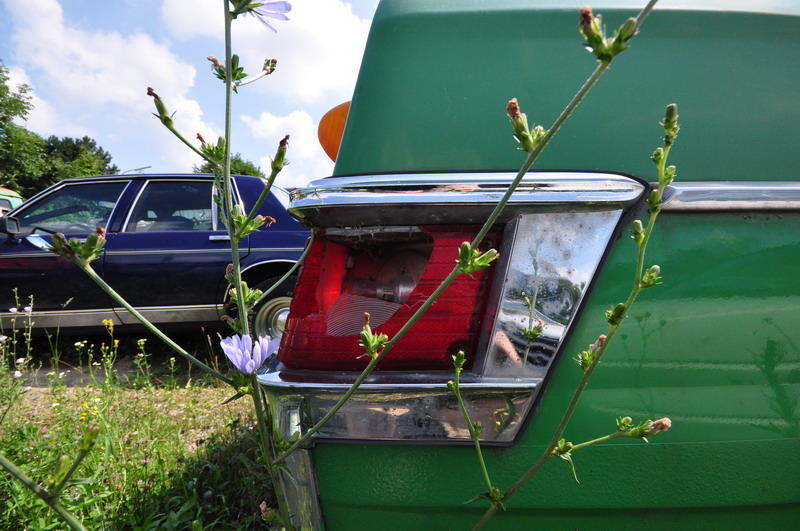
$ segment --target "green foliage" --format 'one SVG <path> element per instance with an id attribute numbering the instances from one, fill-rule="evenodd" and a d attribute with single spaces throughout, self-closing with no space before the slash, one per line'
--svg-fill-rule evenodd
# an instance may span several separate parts
<path id="1" fill-rule="evenodd" d="M 364 349 L 364 353 L 357 357 L 369 357 L 373 359 L 377 358 L 385 347 L 389 340 L 389 338 L 386 334 L 373 332 L 370 323 L 370 314 L 365 312 L 365 323 L 360 334 L 359 346 Z"/>
<path id="2" fill-rule="evenodd" d="M 468 242 L 464 242 L 460 245 L 459 252 L 459 259 L 456 261 L 461 272 L 468 274 L 487 268 L 499 257 L 499 253 L 495 249 L 491 249 L 481 254 L 478 249 Z"/>
<path id="3" fill-rule="evenodd" d="M 97 227 L 96 231 L 92 233 L 83 241 L 76 238 L 70 238 L 68 241 L 63 234 L 59 233 L 54 234 L 52 238 L 52 246 L 51 251 L 55 254 L 71 260 L 84 267 L 89 266 L 87 265 L 101 256 L 106 242 L 104 227 Z"/>
<path id="4" fill-rule="evenodd" d="M 252 162 L 245 159 L 238 153 L 231 155 L 231 175 L 245 175 L 261 177 L 265 177 L 265 175 L 259 166 Z M 215 169 L 212 163 L 206 161 L 199 166 L 195 165 L 192 170 L 195 173 L 215 173 Z"/>
<path id="5" fill-rule="evenodd" d="M 95 141 L 89 137 L 75 138 L 51 136 L 45 139 L 19 125 L 19 122 L 24 121 L 32 108 L 30 90 L 26 84 L 12 91 L 8 82 L 9 78 L 7 69 L 0 62 L 0 183 L 28 197 L 62 179 L 81 176 L 118 173 L 118 168 L 111 163 L 111 155 L 97 145 Z"/>
<path id="6" fill-rule="evenodd" d="M 246 403 L 221 404 L 229 392 L 228 387 L 192 387 L 164 388 L 153 378 L 144 389 L 131 389 L 118 384 L 69 387 L 53 380 L 49 387 L 28 387 L 25 393 L 5 397 L 11 408 L 0 428 L 0 451 L 34 480 L 54 491 L 61 491 L 62 504 L 82 521 L 88 529 L 262 529 L 260 503 L 273 504 L 269 475 L 258 462 L 260 452 Z M 0 529 L 60 529 L 62 525 L 54 513 L 46 509 L 37 497 L 0 468 Z M 20 388 L 12 372 L 0 370 L 0 389 Z M 87 453 L 72 477 L 61 485 L 78 451 Z M 76 368 L 86 372 L 90 366 L 84 363 Z M 32 374 L 23 369 L 26 379 Z"/>

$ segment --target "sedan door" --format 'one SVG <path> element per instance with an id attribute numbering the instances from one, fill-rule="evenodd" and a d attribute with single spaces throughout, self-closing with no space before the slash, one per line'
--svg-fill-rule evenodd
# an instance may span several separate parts
<path id="1" fill-rule="evenodd" d="M 62 232 L 69 238 L 84 238 L 98 226 L 105 226 L 112 217 L 119 198 L 130 181 L 124 180 L 65 182 L 44 193 L 16 212 L 23 234 L 33 232 L 32 235 L 6 239 L 0 246 L 0 312 L 4 325 L 14 316 L 11 309 L 29 305 L 32 297 L 36 327 L 96 326 L 105 315 L 99 315 L 110 308 L 109 298 L 88 276 L 69 260 L 55 255 L 48 250 L 52 232 Z M 100 274 L 102 261 L 92 262 L 92 267 Z"/>
<path id="2" fill-rule="evenodd" d="M 218 286 L 227 265 L 231 261 L 229 239 L 218 220 L 212 198 L 213 182 L 211 178 L 169 179 L 151 179 L 145 182 L 118 232 L 109 233 L 104 264 L 104 277 L 126 300 L 155 322 L 200 322 L 217 320 Z M 125 324 L 134 323 L 135 319 L 123 310 L 117 309 L 118 318 Z M 248 244 L 246 239 L 240 244 L 246 255 Z"/>

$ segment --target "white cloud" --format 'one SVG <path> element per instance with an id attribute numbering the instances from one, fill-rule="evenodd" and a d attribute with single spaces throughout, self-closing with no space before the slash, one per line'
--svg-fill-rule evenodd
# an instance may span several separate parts
<path id="1" fill-rule="evenodd" d="M 289 15 L 291 20 L 287 22 L 273 21 L 278 33 L 274 34 L 249 15 L 234 21 L 234 51 L 239 54 L 246 69 L 254 74 L 267 57 L 279 59 L 276 73 L 252 86 L 257 90 L 280 96 L 293 103 L 316 103 L 329 98 L 337 104 L 351 98 L 369 28 L 370 21 L 357 16 L 349 3 L 338 0 L 296 0 Z M 186 15 L 186 0 L 163 0 L 162 15 L 166 25 L 176 37 L 185 39 L 198 37 L 220 39 L 222 34 L 219 0 L 195 0 L 191 6 L 191 16 Z"/>
<path id="2" fill-rule="evenodd" d="M 277 146 L 278 140 L 286 134 L 291 135 L 287 157 L 290 163 L 279 175 L 276 181 L 278 185 L 285 187 L 292 187 L 301 186 L 312 180 L 328 176 L 332 173 L 333 164 L 321 148 L 317 138 L 317 125 L 306 111 L 295 110 L 285 116 L 277 116 L 267 112 L 263 112 L 256 118 L 249 116 L 242 116 L 242 120 L 249 128 L 254 137 L 264 140 Z M 270 168 L 270 157 L 262 157 L 259 162 L 263 169 Z"/>
<path id="3" fill-rule="evenodd" d="M 153 86 L 172 109 L 178 111 L 175 123 L 193 135 L 198 131 L 213 138 L 211 127 L 203 122 L 201 110 L 197 102 L 188 97 L 188 91 L 194 85 L 195 69 L 181 60 L 164 44 L 143 33 L 124 35 L 116 31 L 82 30 L 65 23 L 62 7 L 57 0 L 4 0 L 5 6 L 13 21 L 14 58 L 37 76 L 37 80 L 59 95 L 59 101 L 74 113 L 94 116 L 110 113 L 116 119 L 124 118 L 128 129 L 124 134 L 147 134 L 166 166 L 188 169 L 199 160 L 159 125 L 151 115 L 152 101 L 145 94 L 146 86 Z"/>
<path id="4" fill-rule="evenodd" d="M 77 125 L 66 123 L 58 114 L 52 105 L 38 96 L 28 74 L 19 66 L 12 65 L 8 67 L 9 87 L 15 89 L 23 84 L 27 85 L 32 89 L 29 93 L 32 108 L 24 121 L 17 121 L 20 125 L 41 135 L 77 136 L 92 135 L 87 128 Z"/>

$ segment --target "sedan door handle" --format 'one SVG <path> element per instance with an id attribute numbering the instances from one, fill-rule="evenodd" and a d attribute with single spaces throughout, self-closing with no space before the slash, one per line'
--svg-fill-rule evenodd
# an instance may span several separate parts
<path id="1" fill-rule="evenodd" d="M 213 242 L 217 241 L 222 242 L 226 242 L 230 241 L 230 236 L 226 234 L 227 235 L 210 235 L 208 239 Z"/>

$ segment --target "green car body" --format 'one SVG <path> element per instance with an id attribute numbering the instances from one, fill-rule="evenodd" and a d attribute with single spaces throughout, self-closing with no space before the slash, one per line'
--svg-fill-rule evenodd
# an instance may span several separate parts
<path id="1" fill-rule="evenodd" d="M 786 2 L 775 12 L 726 11 L 722 2 L 695 2 L 690 9 L 656 9 L 631 44 L 536 164 L 536 169 L 622 173 L 652 182 L 657 178 L 648 154 L 661 143 L 659 121 L 666 103 L 679 102 L 683 128 L 670 161 L 678 166 L 678 182 L 723 183 L 746 180 L 755 192 L 739 201 L 713 201 L 704 207 L 666 210 L 656 228 L 647 262 L 661 265 L 665 282 L 642 295 L 581 402 L 565 436 L 576 443 L 613 431 L 615 418 L 626 414 L 638 419 L 671 417 L 674 428 L 647 443 L 633 440 L 611 441 L 575 455 L 579 485 L 562 462 L 552 462 L 489 523 L 489 529 L 779 529 L 796 528 L 800 519 L 800 203 L 796 140 L 800 135 L 800 60 L 800 2 Z M 383 0 L 375 16 L 336 165 L 335 176 L 399 172 L 514 171 L 525 157 L 514 145 L 504 111 L 506 100 L 517 96 L 531 123 L 550 124 L 595 65 L 577 34 L 577 2 Z M 485 508 L 485 502 L 463 503 L 485 489 L 472 448 L 465 444 L 384 444 L 379 441 L 327 441 L 322 439 L 308 452 L 317 480 L 319 504 L 325 529 L 465 529 L 474 524 Z M 623 233 L 612 245 L 546 379 L 546 384 L 512 444 L 484 449 L 495 484 L 508 488 L 544 449 L 581 375 L 572 358 L 605 329 L 604 310 L 627 295 L 636 245 Z M 612 29 L 636 12 L 631 2 L 592 6 Z M 764 202 L 759 194 L 773 186 L 781 197 Z"/>

